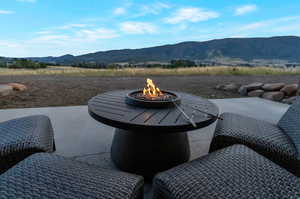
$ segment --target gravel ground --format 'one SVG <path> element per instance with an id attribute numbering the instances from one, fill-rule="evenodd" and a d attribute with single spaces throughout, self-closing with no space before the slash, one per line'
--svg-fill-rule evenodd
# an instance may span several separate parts
<path id="1" fill-rule="evenodd" d="M 85 105 L 90 98 L 100 93 L 107 91 L 119 89 L 135 89 L 144 87 L 145 81 L 145 77 L 90 77 L 60 76 L 51 75 L 47 76 L 0 76 L 0 84 L 14 82 L 25 84 L 28 88 L 28 90 L 23 92 L 14 92 L 11 96 L 0 97 L 0 108 L 13 108 L 36 107 L 62 106 Z M 226 92 L 213 89 L 218 84 L 235 83 L 242 84 L 246 84 L 254 82 L 272 83 L 273 82 L 296 83 L 300 81 L 300 76 L 296 75 L 278 75 L 274 76 L 270 75 L 264 76 L 236 76 L 224 75 L 210 76 L 207 75 L 203 76 L 159 76 L 151 77 L 159 88 L 186 92 L 208 98 L 230 98 L 241 97 L 236 93 Z"/>

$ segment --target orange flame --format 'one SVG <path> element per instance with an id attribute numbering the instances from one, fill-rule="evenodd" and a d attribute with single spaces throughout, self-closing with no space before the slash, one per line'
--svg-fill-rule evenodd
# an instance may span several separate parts
<path id="1" fill-rule="evenodd" d="M 163 95 L 163 94 L 158 87 L 156 87 L 152 80 L 148 78 L 147 79 L 147 86 L 148 87 L 144 88 L 143 93 L 145 96 L 152 97 L 157 97 L 161 95 Z"/>

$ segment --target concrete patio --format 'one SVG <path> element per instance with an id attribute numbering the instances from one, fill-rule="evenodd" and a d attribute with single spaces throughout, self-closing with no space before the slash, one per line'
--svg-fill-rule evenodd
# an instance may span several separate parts
<path id="1" fill-rule="evenodd" d="M 55 153 L 68 157 L 71 157 L 77 160 L 86 162 L 97 165 L 102 168 L 112 169 L 116 169 L 110 159 L 110 148 L 113 136 L 113 128 L 100 123 L 92 119 L 89 115 L 87 110 L 87 106 L 73 106 L 71 107 L 32 108 L 26 109 L 9 109 L 0 111 L 0 122 L 15 118 L 37 114 L 41 114 L 49 116 L 52 122 L 54 128 L 57 151 Z M 240 98 L 238 99 L 222 99 L 210 100 L 213 102 L 219 107 L 220 113 L 225 112 L 232 112 L 248 116 L 267 121 L 275 124 L 285 112 L 289 106 L 287 105 L 266 100 L 259 98 Z M 189 136 L 191 148 L 191 158 L 193 159 L 207 154 L 214 130 L 216 124 L 214 124 L 206 128 L 189 132 Z M 148 184 L 145 189 L 146 199 L 151 192 L 151 186 Z"/>

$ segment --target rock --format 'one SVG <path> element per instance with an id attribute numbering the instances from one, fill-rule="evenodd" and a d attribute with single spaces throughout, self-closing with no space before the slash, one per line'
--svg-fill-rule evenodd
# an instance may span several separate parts
<path id="1" fill-rule="evenodd" d="M 23 91 L 27 90 L 27 87 L 25 85 L 18 83 L 9 83 L 8 85 L 12 87 L 14 89 L 12 90 L 19 91 Z"/>
<path id="2" fill-rule="evenodd" d="M 263 98 L 275 101 L 281 101 L 284 97 L 284 93 L 279 91 L 275 91 L 273 92 L 265 92 L 262 96 Z"/>
<path id="3" fill-rule="evenodd" d="M 223 90 L 224 87 L 225 86 L 220 84 L 216 86 L 215 89 L 219 90 Z"/>
<path id="4" fill-rule="evenodd" d="M 259 82 L 254 82 L 256 83 L 253 83 L 246 85 L 248 92 L 254 90 L 260 89 L 264 84 Z"/>
<path id="5" fill-rule="evenodd" d="M 246 96 L 247 96 L 248 92 L 247 87 L 245 86 L 241 86 L 238 91 L 241 95 Z"/>
<path id="6" fill-rule="evenodd" d="M 261 97 L 264 93 L 264 91 L 260 89 L 256 90 L 254 90 L 249 92 L 248 95 L 250 97 Z"/>
<path id="7" fill-rule="evenodd" d="M 270 83 L 268 84 L 264 84 L 262 87 L 263 90 L 268 91 L 278 91 L 284 87 L 286 85 L 283 83 Z"/>
<path id="8" fill-rule="evenodd" d="M 285 94 L 285 95 L 290 96 L 294 95 L 295 94 L 296 94 L 298 88 L 298 84 L 290 84 L 285 86 L 279 91 L 286 93 Z"/>
<path id="9" fill-rule="evenodd" d="M 12 93 L 13 91 L 13 90 L 12 86 L 6 85 L 0 85 L 0 96 L 6 96 Z"/>
<path id="10" fill-rule="evenodd" d="M 296 100 L 297 96 L 293 96 L 282 100 L 282 103 L 291 104 Z"/>
<path id="11" fill-rule="evenodd" d="M 239 85 L 234 83 L 230 83 L 232 84 L 225 85 L 223 88 L 223 90 L 228 91 L 232 91 L 233 92 L 238 91 L 239 87 Z"/>
<path id="12" fill-rule="evenodd" d="M 260 89 L 263 85 L 263 83 L 255 82 L 257 83 L 254 83 L 246 85 L 241 86 L 239 90 L 239 93 L 244 96 L 247 96 L 248 92 L 251 92 L 249 91 Z"/>

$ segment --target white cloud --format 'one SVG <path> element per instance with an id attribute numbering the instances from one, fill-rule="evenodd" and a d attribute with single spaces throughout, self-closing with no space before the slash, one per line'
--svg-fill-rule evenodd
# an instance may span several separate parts
<path id="1" fill-rule="evenodd" d="M 41 35 L 29 41 L 29 43 L 39 44 L 41 43 L 46 44 L 44 43 L 55 44 L 66 44 L 74 42 L 81 43 L 89 42 L 93 42 L 102 39 L 111 39 L 119 36 L 114 30 L 102 28 L 98 28 L 96 29 L 83 29 L 67 34 L 69 33 L 64 33 L 60 34 L 58 33 L 55 34 L 50 32 L 48 32 L 52 34 L 47 34 L 47 31 L 45 31 L 37 32 Z"/>
<path id="2" fill-rule="evenodd" d="M 300 20 L 300 16 L 287 16 L 289 17 L 284 17 L 268 20 L 260 21 L 244 25 L 239 28 L 239 31 L 251 31 L 260 29 L 261 30 L 265 29 L 269 29 L 268 31 L 276 30 L 277 29 L 281 26 L 285 26 L 285 29 L 287 29 L 287 26 L 294 26 L 296 25 L 292 22 L 297 22 Z"/>
<path id="3" fill-rule="evenodd" d="M 248 5 L 244 5 L 236 8 L 235 11 L 234 15 L 238 16 L 246 14 L 257 10 L 257 6 L 254 4 L 250 4 Z"/>
<path id="4" fill-rule="evenodd" d="M 212 11 L 205 10 L 201 8 L 192 7 L 188 8 L 182 8 L 176 11 L 175 15 L 165 18 L 165 22 L 171 24 L 175 24 L 187 21 L 188 22 L 197 22 L 204 21 L 215 18 L 219 17 L 219 13 Z"/>
<path id="5" fill-rule="evenodd" d="M 298 16 L 292 16 L 282 17 L 278 19 L 277 20 L 277 21 L 281 22 L 285 22 L 288 21 L 286 22 L 296 20 L 300 20 L 300 15 Z"/>
<path id="6" fill-rule="evenodd" d="M 189 27 L 188 26 L 187 24 L 181 24 L 178 26 L 176 26 L 177 29 L 183 31 L 181 30 L 185 30 Z"/>
<path id="7" fill-rule="evenodd" d="M 144 22 L 136 22 L 128 21 L 120 24 L 120 28 L 122 32 L 129 34 L 135 34 L 156 33 L 157 31 L 157 27 L 154 25 L 150 23 Z"/>
<path id="8" fill-rule="evenodd" d="M 14 14 L 15 12 L 14 11 L 6 10 L 0 10 L 0 14 Z"/>
<path id="9" fill-rule="evenodd" d="M 300 22 L 296 23 L 294 23 L 286 25 L 278 26 L 279 27 L 274 27 L 273 31 L 276 32 L 285 33 L 286 35 L 286 32 L 296 31 L 300 32 Z"/>
<path id="10" fill-rule="evenodd" d="M 12 41 L 6 40 L 0 40 L 0 55 L 15 57 L 43 56 L 57 56 L 70 53 L 77 54 L 84 54 L 93 51 L 99 50 L 99 44 L 107 42 L 108 39 L 111 39 L 119 36 L 116 31 L 110 29 L 102 28 L 96 28 L 94 29 L 84 29 L 68 31 L 43 31 L 37 32 L 34 38 L 27 40 Z"/>
<path id="11" fill-rule="evenodd" d="M 73 30 L 85 28 L 94 26 L 93 24 L 81 23 L 69 23 L 71 24 L 67 24 L 59 26 L 54 26 L 46 28 L 45 28 L 40 32 L 46 32 L 59 31 L 57 30 L 64 31 Z"/>
<path id="12" fill-rule="evenodd" d="M 38 0 L 18 0 L 16 1 L 23 2 L 30 3 L 34 3 Z"/>
<path id="13" fill-rule="evenodd" d="M 57 29 L 66 30 L 76 28 L 84 28 L 90 26 L 89 24 L 66 24 L 68 25 L 60 26 L 53 29 Z"/>
<path id="14" fill-rule="evenodd" d="M 3 41 L 0 40 L 0 46 L 6 48 L 6 47 L 9 48 L 16 48 L 20 46 L 16 43 L 15 42 Z"/>
<path id="15" fill-rule="evenodd" d="M 240 28 L 240 30 L 246 31 L 249 30 L 253 30 L 267 26 L 271 23 L 273 22 L 270 21 L 263 21 L 259 22 L 256 22 L 245 25 Z"/>
<path id="16" fill-rule="evenodd" d="M 102 28 L 97 28 L 99 29 L 91 30 L 81 30 L 77 32 L 77 39 L 81 40 L 94 41 L 101 39 L 111 39 L 119 36 L 114 30 Z"/>
<path id="17" fill-rule="evenodd" d="M 68 36 L 64 35 L 44 35 L 46 36 L 41 36 L 35 39 L 37 41 L 45 41 L 60 40 L 64 40 L 69 38 Z"/>
<path id="18" fill-rule="evenodd" d="M 94 24 L 82 23 L 71 23 L 60 26 L 57 26 L 45 28 L 39 31 L 35 32 L 36 37 L 28 41 L 31 43 L 41 43 L 39 42 L 46 43 L 44 42 L 53 43 L 62 43 L 79 42 L 77 43 L 91 42 L 103 39 L 109 39 L 114 38 L 119 36 L 117 32 L 115 31 L 116 30 L 99 27 L 95 27 L 95 25 Z"/>
<path id="19" fill-rule="evenodd" d="M 241 35 L 231 35 L 227 37 L 229 38 L 244 38 L 248 36 L 245 34 Z"/>
<path id="20" fill-rule="evenodd" d="M 50 31 L 39 31 L 34 34 L 42 35 L 51 34 L 54 32 Z"/>
<path id="21" fill-rule="evenodd" d="M 118 7 L 120 8 L 116 8 L 113 12 L 114 15 L 122 15 L 126 14 L 126 9 L 122 7 Z"/>
<path id="22" fill-rule="evenodd" d="M 42 44 L 47 45 L 51 45 L 55 44 L 58 45 L 62 45 L 68 42 L 71 38 L 70 36 L 61 34 L 52 34 L 48 35 L 42 35 L 27 41 L 24 43 L 31 45 L 38 45 Z"/>
<path id="23" fill-rule="evenodd" d="M 171 7 L 170 5 L 165 3 L 159 2 L 149 5 L 145 5 L 141 6 L 140 11 L 141 12 L 137 15 L 144 16 L 142 15 L 152 14 L 156 15 L 160 14 L 163 9 L 167 9 Z"/>

